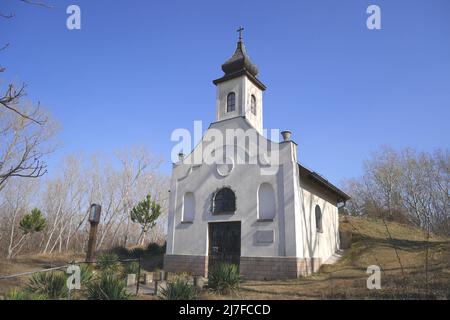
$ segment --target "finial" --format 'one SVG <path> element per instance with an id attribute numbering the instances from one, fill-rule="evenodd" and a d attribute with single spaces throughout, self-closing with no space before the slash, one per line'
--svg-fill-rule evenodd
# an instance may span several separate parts
<path id="1" fill-rule="evenodd" d="M 241 25 L 237 31 L 239 34 L 239 42 L 243 41 L 242 40 L 242 34 L 244 30 L 244 29 Z"/>

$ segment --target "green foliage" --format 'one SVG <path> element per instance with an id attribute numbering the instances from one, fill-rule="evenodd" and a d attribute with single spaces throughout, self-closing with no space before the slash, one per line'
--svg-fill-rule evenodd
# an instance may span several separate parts
<path id="1" fill-rule="evenodd" d="M 91 266 L 87 264 L 80 264 L 80 282 L 82 287 L 86 286 L 93 278 L 94 277 Z"/>
<path id="2" fill-rule="evenodd" d="M 118 273 L 120 269 L 120 267 L 119 258 L 116 254 L 107 252 L 102 254 L 98 257 L 97 261 L 97 265 L 101 271 L 105 272 L 114 273 Z"/>
<path id="3" fill-rule="evenodd" d="M 160 254 L 164 254 L 166 251 L 166 243 L 162 244 L 164 245 L 160 245 L 157 243 L 150 243 L 147 247 L 146 251 L 150 254 L 156 255 Z"/>
<path id="4" fill-rule="evenodd" d="M 127 300 L 131 297 L 126 291 L 126 283 L 115 275 L 103 273 L 100 278 L 88 283 L 86 295 L 89 300 Z"/>
<path id="5" fill-rule="evenodd" d="M 19 224 L 21 229 L 25 234 L 29 234 L 37 232 L 41 232 L 46 226 L 47 222 L 45 218 L 43 216 L 40 210 L 36 208 L 32 210 L 30 214 L 25 215 L 21 220 Z"/>
<path id="6" fill-rule="evenodd" d="M 67 279 L 66 275 L 62 272 L 43 272 L 41 273 L 37 273 L 32 276 L 26 286 L 26 291 L 30 293 L 45 296 L 51 299 L 58 299 L 66 297 L 68 289 L 66 283 Z"/>
<path id="7" fill-rule="evenodd" d="M 166 289 L 162 289 L 161 292 L 162 297 L 166 300 L 197 300 L 198 292 L 196 288 L 185 280 L 178 279 L 173 282 L 168 283 Z"/>
<path id="8" fill-rule="evenodd" d="M 24 290 L 12 289 L 6 296 L 6 300 L 45 300 L 48 298 L 44 295 L 42 294 L 35 294 Z"/>
<path id="9" fill-rule="evenodd" d="M 217 263 L 212 269 L 209 275 L 208 283 L 208 287 L 215 292 L 219 294 L 228 294 L 239 289 L 239 285 L 241 280 L 240 277 L 238 266 L 233 264 Z"/>
<path id="10" fill-rule="evenodd" d="M 131 217 L 132 221 L 141 225 L 143 232 L 147 232 L 147 231 L 155 226 L 156 221 L 159 217 L 161 213 L 161 206 L 157 202 L 152 200 L 149 193 L 144 200 L 140 202 L 132 209 L 131 213 Z"/>
<path id="11" fill-rule="evenodd" d="M 128 263 L 125 265 L 125 271 L 124 269 L 125 274 L 137 274 L 139 271 L 139 263 L 137 261 L 133 261 Z"/>

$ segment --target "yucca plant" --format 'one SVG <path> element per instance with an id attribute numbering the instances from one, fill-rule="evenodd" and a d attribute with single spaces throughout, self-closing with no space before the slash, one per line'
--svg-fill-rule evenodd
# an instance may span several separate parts
<path id="1" fill-rule="evenodd" d="M 46 300 L 47 298 L 45 295 L 41 294 L 37 294 L 31 293 L 25 290 L 12 289 L 6 296 L 6 300 Z"/>
<path id="2" fill-rule="evenodd" d="M 173 282 L 168 283 L 166 288 L 161 290 L 161 294 L 164 300 L 196 300 L 198 295 L 197 289 L 186 281 L 181 279 L 178 279 Z"/>
<path id="3" fill-rule="evenodd" d="M 90 282 L 87 286 L 87 290 L 86 295 L 89 300 L 128 300 L 130 297 L 126 290 L 126 283 L 115 275 L 103 273 L 99 278 L 94 281 Z"/>
<path id="4" fill-rule="evenodd" d="M 136 261 L 131 261 L 133 262 L 129 262 L 125 265 L 124 272 L 126 274 L 137 274 L 139 271 L 139 263 Z"/>
<path id="5" fill-rule="evenodd" d="M 68 291 L 66 283 L 68 277 L 62 272 L 49 272 L 45 273 L 37 273 L 32 276 L 29 281 L 26 287 L 26 291 L 33 294 L 42 295 L 47 297 L 50 299 L 58 299 L 66 297 Z"/>
<path id="6" fill-rule="evenodd" d="M 104 272 L 113 273 L 118 273 L 120 269 L 119 257 L 116 254 L 107 252 L 100 255 L 97 261 L 97 265 L 100 270 Z"/>
<path id="7" fill-rule="evenodd" d="M 94 275 L 93 274 L 91 266 L 87 264 L 80 264 L 80 282 L 82 286 L 86 286 L 93 278 Z"/>
<path id="8" fill-rule="evenodd" d="M 235 291 L 239 289 L 239 285 L 241 280 L 240 277 L 238 266 L 233 264 L 219 263 L 213 267 L 209 274 L 208 283 L 208 287 L 213 291 L 219 294 L 228 294 Z"/>

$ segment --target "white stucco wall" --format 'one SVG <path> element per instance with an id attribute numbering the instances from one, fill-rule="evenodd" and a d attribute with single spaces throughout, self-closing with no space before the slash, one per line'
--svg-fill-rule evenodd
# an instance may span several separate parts
<path id="1" fill-rule="evenodd" d="M 295 202 L 298 196 L 293 186 L 299 182 L 295 179 L 296 157 L 292 154 L 296 152 L 296 144 L 289 142 L 280 144 L 280 161 L 277 172 L 272 175 L 263 175 L 259 164 L 235 164 L 233 171 L 227 176 L 221 176 L 217 170 L 217 166 L 204 164 L 200 165 L 180 164 L 174 165 L 172 178 L 169 214 L 168 247 L 166 253 L 184 255 L 208 255 L 208 222 L 241 221 L 241 255 L 249 257 L 256 256 L 265 257 L 288 256 L 296 256 L 295 211 L 299 215 Z M 223 187 L 229 187 L 235 192 L 237 209 L 234 215 L 212 215 L 210 211 L 211 198 L 215 191 Z M 276 213 L 273 221 L 258 221 L 257 208 L 258 187 L 264 183 L 270 184 L 274 191 Z M 182 223 L 183 199 L 186 192 L 192 192 L 195 197 L 195 204 L 196 208 L 193 223 Z M 211 128 L 222 130 L 229 128 L 236 128 L 247 129 L 251 127 L 244 118 L 236 118 L 212 124 Z M 255 240 L 255 233 L 264 230 L 274 230 L 274 242 L 269 244 L 258 244 Z M 203 141 L 196 149 L 202 147 L 204 151 L 210 143 Z M 185 158 L 185 163 L 189 163 L 196 150 Z M 273 150 L 278 143 L 268 142 L 274 144 Z"/>
<path id="2" fill-rule="evenodd" d="M 217 84 L 216 103 L 216 119 L 219 121 L 232 118 L 239 116 L 243 116 L 246 117 L 248 122 L 262 135 L 263 129 L 263 92 L 250 80 L 246 76 L 242 76 Z M 227 108 L 227 97 L 230 92 L 234 92 L 236 95 L 236 107 L 234 112 L 226 112 Z M 251 112 L 251 96 L 254 95 L 256 99 L 256 115 Z"/>
<path id="3" fill-rule="evenodd" d="M 323 263 L 326 260 L 339 249 L 339 221 L 337 204 L 337 200 L 333 196 L 322 190 L 306 179 L 300 179 L 301 191 L 301 202 L 304 220 L 302 226 L 301 255 L 308 258 L 321 258 Z M 322 232 L 317 232 L 316 228 L 315 209 L 316 205 L 320 206 L 322 214 Z"/>

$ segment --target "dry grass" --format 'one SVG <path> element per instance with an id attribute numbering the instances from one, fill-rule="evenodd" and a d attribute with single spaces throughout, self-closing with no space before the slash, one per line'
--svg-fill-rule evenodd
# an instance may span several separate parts
<path id="1" fill-rule="evenodd" d="M 0 275 L 9 275 L 29 272 L 66 265 L 72 261 L 84 261 L 86 255 L 69 253 L 67 254 L 44 254 L 20 256 L 11 260 L 0 259 Z M 30 276 L 23 276 L 14 279 L 0 280 L 0 299 L 13 289 L 17 288 L 24 287 Z M 159 254 L 155 255 L 151 254 L 144 254 L 142 260 L 142 271 L 153 271 L 162 265 L 163 255 Z M 146 296 L 145 299 L 150 298 Z"/>
<path id="2" fill-rule="evenodd" d="M 80 261 L 85 257 L 75 254 L 41 254 L 37 255 L 21 256 L 11 260 L 0 259 L 0 275 L 8 275 L 28 272 L 65 265 L 69 262 L 75 260 Z M 18 278 L 4 280 L 0 280 L 0 297 L 3 296 L 13 288 L 22 287 L 29 278 L 27 277 L 20 277 Z"/>
<path id="3" fill-rule="evenodd" d="M 357 218 L 350 218 L 341 220 L 341 230 L 351 230 L 353 234 L 353 243 L 352 248 L 346 251 L 342 259 L 333 265 L 322 266 L 320 272 L 309 277 L 294 280 L 282 281 L 247 282 L 243 284 L 240 294 L 242 299 L 409 299 L 432 298 L 447 298 L 450 285 L 450 239 L 434 236 L 429 241 L 429 274 L 428 291 L 425 282 L 425 254 L 427 243 L 425 233 L 413 227 L 396 223 L 388 223 L 388 228 L 393 238 L 391 242 L 382 221 Z M 366 286 L 367 277 L 366 270 L 369 265 L 379 265 L 382 270 L 382 290 L 368 290 Z M 394 248 L 394 244 L 397 248 L 406 276 L 402 276 L 401 269 Z"/>

